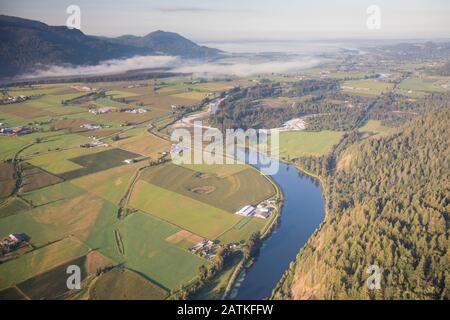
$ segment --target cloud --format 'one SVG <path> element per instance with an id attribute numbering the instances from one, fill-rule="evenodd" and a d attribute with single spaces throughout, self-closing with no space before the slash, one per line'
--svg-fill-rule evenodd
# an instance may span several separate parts
<path id="1" fill-rule="evenodd" d="M 178 67 L 172 70 L 175 72 L 196 74 L 202 76 L 226 75 L 241 76 L 249 76 L 261 74 L 282 73 L 293 72 L 316 66 L 322 62 L 322 60 L 317 58 L 297 58 L 299 59 L 288 61 L 280 61 L 253 63 L 247 62 L 225 63 L 208 63 Z"/>
<path id="2" fill-rule="evenodd" d="M 315 66 L 323 62 L 323 59 L 311 57 L 302 57 L 298 56 L 294 59 L 286 60 L 279 58 L 272 58 L 277 60 L 271 61 L 267 60 L 251 61 L 244 59 L 223 60 L 219 62 L 203 63 L 191 60 L 184 60 L 178 57 L 172 56 L 137 56 L 126 59 L 116 59 L 104 61 L 97 65 L 91 66 L 43 66 L 38 71 L 18 77 L 20 79 L 28 79 L 57 77 L 100 75 L 117 74 L 132 70 L 137 70 L 157 68 L 163 68 L 170 72 L 192 74 L 205 77 L 218 76 L 249 76 L 263 74 L 296 72 L 297 71 Z"/>
<path id="3" fill-rule="evenodd" d="M 120 73 L 125 71 L 150 68 L 163 68 L 172 66 L 178 63 L 179 59 L 173 56 L 138 56 L 126 59 L 113 59 L 104 61 L 97 65 L 89 66 L 42 66 L 39 70 L 19 77 L 24 79 L 50 77 L 59 77 L 81 75 L 100 75 Z"/>

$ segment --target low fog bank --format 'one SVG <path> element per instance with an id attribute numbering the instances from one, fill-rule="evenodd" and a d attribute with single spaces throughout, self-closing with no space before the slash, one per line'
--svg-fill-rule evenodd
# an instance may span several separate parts
<path id="1" fill-rule="evenodd" d="M 132 70 L 154 68 L 166 68 L 175 65 L 179 59 L 177 57 L 169 56 L 137 56 L 132 58 L 122 59 L 115 59 L 104 61 L 97 65 L 89 66 L 42 66 L 41 69 L 29 74 L 22 75 L 18 78 L 27 79 L 51 77 L 65 77 L 72 76 L 95 75 L 104 75 L 121 73 Z"/>
<path id="2" fill-rule="evenodd" d="M 44 66 L 39 70 L 28 74 L 22 75 L 17 79 L 59 78 L 78 76 L 88 76 L 118 74 L 133 70 L 152 69 L 164 68 L 168 72 L 192 74 L 205 77 L 226 76 L 236 76 L 241 77 L 268 74 L 277 73 L 284 73 L 295 72 L 304 69 L 314 67 L 325 60 L 311 56 L 268 57 L 264 59 L 247 57 L 241 57 L 227 58 L 211 62 L 202 62 L 191 60 L 184 60 L 178 57 L 172 56 L 137 56 L 132 58 L 108 60 L 93 66 Z"/>
<path id="3" fill-rule="evenodd" d="M 313 67 L 321 63 L 323 60 L 316 58 L 309 57 L 307 58 L 300 58 L 289 61 L 269 61 L 247 62 L 225 62 L 207 63 L 183 66 L 173 69 L 174 72 L 185 73 L 192 73 L 196 75 L 203 76 L 237 76 L 241 77 L 258 75 L 262 74 L 283 73 L 295 72 L 304 69 Z"/>

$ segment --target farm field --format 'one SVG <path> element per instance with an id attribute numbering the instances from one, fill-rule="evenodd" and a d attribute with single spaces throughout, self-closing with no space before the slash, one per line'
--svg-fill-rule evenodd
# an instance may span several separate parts
<path id="1" fill-rule="evenodd" d="M 16 185 L 16 181 L 14 177 L 15 172 L 13 163 L 0 163 L 0 182 L 1 186 L 0 191 L 0 199 L 9 197 L 12 193 Z"/>
<path id="2" fill-rule="evenodd" d="M 267 220 L 253 217 L 249 218 L 246 217 L 242 223 L 240 222 L 227 231 L 218 238 L 219 241 L 223 243 L 229 243 L 236 242 L 245 243 L 251 235 L 253 233 L 261 230 L 266 224 L 269 221 Z"/>
<path id="3" fill-rule="evenodd" d="M 0 152 L 0 160 L 4 160 L 13 159 L 16 153 L 24 147 L 30 144 L 16 137 L 10 137 L 0 136 L 0 143 L 1 147 Z"/>
<path id="4" fill-rule="evenodd" d="M 90 140 L 86 137 L 84 137 L 77 134 L 58 134 L 54 136 L 49 136 L 39 139 L 43 139 L 39 143 L 35 143 L 21 153 L 21 156 L 28 157 L 46 153 L 63 149 L 75 148 L 79 146 L 88 142 Z"/>
<path id="5" fill-rule="evenodd" d="M 406 94 L 404 95 L 421 96 L 430 92 L 442 92 L 449 91 L 450 89 L 449 87 L 445 88 L 442 86 L 450 83 L 450 77 L 446 80 L 439 80 L 431 78 L 422 78 L 412 77 L 402 81 L 399 86 L 399 92 Z"/>
<path id="6" fill-rule="evenodd" d="M 386 134 L 389 129 L 388 127 L 382 125 L 382 122 L 377 120 L 369 120 L 364 126 L 358 129 L 358 131 L 364 134 L 369 135 L 382 135 Z"/>
<path id="7" fill-rule="evenodd" d="M 234 87 L 240 81 L 194 82 L 187 77 L 159 79 L 154 91 L 154 81 L 136 82 L 136 87 L 127 82 L 101 82 L 94 85 L 78 83 L 39 85 L 8 90 L 9 95 L 39 95 L 22 103 L 0 106 L 0 121 L 3 126 L 26 126 L 34 128 L 34 132 L 15 136 L 0 135 L 0 160 L 11 159 L 18 154 L 21 173 L 20 188 L 11 196 L 17 178 L 12 162 L 2 162 L 1 167 L 0 238 L 16 233 L 24 235 L 29 245 L 0 266 L 0 298 L 55 299 L 87 298 L 92 299 L 164 299 L 198 278 L 199 267 L 210 263 L 205 254 L 193 254 L 190 249 L 203 240 L 217 240 L 215 245 L 233 242 L 245 242 L 251 233 L 264 228 L 266 221 L 259 219 L 246 219 L 233 213 L 245 205 L 258 203 L 276 194 L 273 185 L 257 171 L 244 164 L 224 165 L 178 165 L 163 163 L 147 168 L 138 175 L 140 169 L 159 159 L 171 149 L 171 142 L 147 131 L 178 118 L 171 105 L 184 106 L 197 105 L 205 96 L 211 96 Z M 90 287 L 79 296 L 68 293 L 65 285 L 66 267 L 72 263 L 82 266 L 83 283 Z M 96 115 L 88 112 L 91 106 L 121 108 L 143 107 L 149 111 L 141 114 L 118 112 Z M 95 141 L 93 135 L 109 146 L 86 148 L 79 146 Z M 104 128 L 93 130 L 82 128 L 83 124 L 100 124 Z M 219 281 L 221 289 L 230 273 L 231 264 Z M 140 159 L 137 163 L 125 164 L 125 159 Z M 85 86 L 93 87 L 92 91 L 84 91 Z M 99 268 L 108 268 L 99 273 Z"/>
<path id="8" fill-rule="evenodd" d="M 117 204 L 125 193 L 126 190 L 129 185 L 131 179 L 137 170 L 145 164 L 137 163 L 136 164 L 121 166 L 77 178 L 70 181 L 71 184 L 85 190 L 85 191 L 96 195 L 112 203 Z"/>
<path id="9" fill-rule="evenodd" d="M 17 197 L 10 197 L 5 200 L 3 200 L 0 204 L 0 218 L 2 218 L 15 215 L 22 212 L 27 210 L 29 208 L 28 204 L 21 199 Z"/>
<path id="10" fill-rule="evenodd" d="M 23 180 L 19 192 L 22 193 L 28 192 L 45 187 L 59 183 L 63 181 L 62 179 L 43 170 L 41 168 L 35 167 L 29 164 L 25 163 L 22 170 L 22 174 Z"/>
<path id="11" fill-rule="evenodd" d="M 62 150 L 56 150 L 52 152 L 40 155 L 34 156 L 25 160 L 35 166 L 40 167 L 49 172 L 56 175 L 62 174 L 66 172 L 72 171 L 84 168 L 81 166 L 69 160 L 80 156 L 92 154 L 104 151 L 104 148 L 90 148 L 90 149 L 78 147 L 70 149 Z"/>
<path id="12" fill-rule="evenodd" d="M 7 288 L 15 284 L 28 279 L 42 272 L 48 271 L 53 267 L 83 255 L 87 253 L 88 249 L 86 246 L 79 242 L 71 239 L 65 239 L 25 254 L 19 258 L 0 265 L 0 290 Z"/>
<path id="13" fill-rule="evenodd" d="M 275 191 L 271 183 L 257 171 L 251 168 L 247 168 L 241 171 L 224 176 L 220 176 L 213 173 L 204 173 L 188 169 L 187 168 L 170 164 L 161 167 L 153 168 L 147 170 L 142 174 L 141 179 L 163 188 L 225 210 L 233 213 L 245 205 L 252 204 L 254 205 L 274 195 Z"/>
<path id="14" fill-rule="evenodd" d="M 199 266 L 205 263 L 204 260 L 184 249 L 166 240 L 167 238 L 180 231 L 181 229 L 144 213 L 137 212 L 128 217 L 120 224 L 119 229 L 123 242 L 124 248 L 125 266 L 130 269 L 145 275 L 155 283 L 164 288 L 172 290 L 179 288 L 181 284 L 191 280 L 195 277 Z"/>
<path id="15" fill-rule="evenodd" d="M 133 271 L 126 269 L 116 268 L 106 273 L 101 275 L 89 289 L 89 298 L 95 300 L 121 300 L 125 299 L 132 300 L 162 300 L 166 298 L 168 294 L 165 290 L 157 286 Z"/>
<path id="16" fill-rule="evenodd" d="M 68 266 L 72 265 L 76 265 L 80 267 L 82 281 L 87 275 L 86 265 L 86 256 L 82 256 L 61 264 L 50 270 L 42 273 L 20 283 L 15 286 L 28 297 L 33 300 L 52 299 L 63 299 L 65 294 L 70 290 L 67 288 L 66 279 L 67 275 L 66 271 Z"/>
<path id="17" fill-rule="evenodd" d="M 75 197 L 48 203 L 20 213 L 4 217 L 0 226 L 0 236 L 5 237 L 13 231 L 18 230 L 29 237 L 29 242 L 37 247 L 69 236 L 74 236 L 83 241 L 88 241 L 93 236 L 101 235 L 92 231 L 99 225 L 104 226 L 103 221 L 103 216 L 115 218 L 117 214 L 117 208 L 112 204 L 92 194 L 84 193 Z M 93 248 L 101 248 L 100 244 L 89 245 Z"/>
<path id="18" fill-rule="evenodd" d="M 76 157 L 68 159 L 70 162 L 74 163 L 80 167 L 78 169 L 67 172 L 62 173 L 60 176 L 66 180 L 72 179 L 93 173 L 119 166 L 124 165 L 123 161 L 128 159 L 132 159 L 139 158 L 141 155 L 120 149 L 108 149 L 108 150 L 90 154 L 83 155 Z"/>
<path id="19" fill-rule="evenodd" d="M 145 129 L 135 135 L 130 137 L 122 135 L 120 140 L 115 142 L 111 142 L 111 145 L 118 148 L 121 148 L 128 151 L 155 159 L 159 158 L 163 152 L 169 152 L 171 146 L 170 142 L 162 139 L 152 134 L 149 134 Z"/>
<path id="20" fill-rule="evenodd" d="M 332 131 L 306 132 L 308 131 L 292 131 L 290 132 L 282 132 L 280 135 L 280 143 L 279 154 L 281 159 L 293 159 L 305 156 L 321 156 L 329 153 L 334 145 L 338 143 L 342 135 L 342 132 Z"/>
<path id="21" fill-rule="evenodd" d="M 372 80 L 356 80 L 354 81 L 348 81 L 344 82 L 341 88 L 344 92 L 360 94 L 365 95 L 379 95 L 384 92 L 390 91 L 392 89 L 393 85 L 389 83 L 380 81 Z"/>
<path id="22" fill-rule="evenodd" d="M 70 199 L 76 197 L 85 193 L 83 189 L 77 187 L 72 183 L 67 181 L 36 190 L 28 192 L 21 193 L 21 197 L 35 206 L 40 206 L 64 200 Z"/>
<path id="23" fill-rule="evenodd" d="M 214 239 L 230 228 L 241 219 L 241 217 L 204 203 L 182 195 L 159 187 L 142 180 L 139 180 L 136 186 L 130 201 L 131 206 L 162 219 L 201 236 L 210 239 Z"/>

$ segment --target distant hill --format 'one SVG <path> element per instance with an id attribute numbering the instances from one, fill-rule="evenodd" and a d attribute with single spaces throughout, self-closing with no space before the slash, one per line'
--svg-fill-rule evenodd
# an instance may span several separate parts
<path id="1" fill-rule="evenodd" d="M 163 54 L 170 55 L 177 55 L 187 58 L 196 58 L 200 59 L 216 57 L 220 50 L 200 46 L 185 38 L 175 33 L 159 31 L 151 33 L 144 37 L 124 36 L 115 39 L 90 36 L 76 29 L 69 29 L 64 26 L 50 26 L 41 22 L 15 17 L 0 15 L 0 77 L 10 77 L 35 70 L 40 67 L 47 65 L 94 65 L 104 60 L 129 57 L 139 55 Z"/>
<path id="2" fill-rule="evenodd" d="M 176 33 L 161 31 L 160 30 L 148 34 L 142 37 L 127 35 L 111 39 L 112 42 L 142 48 L 146 48 L 154 52 L 180 56 L 186 58 L 213 58 L 218 56 L 221 52 L 220 50 L 197 45 L 197 44 L 183 37 Z"/>

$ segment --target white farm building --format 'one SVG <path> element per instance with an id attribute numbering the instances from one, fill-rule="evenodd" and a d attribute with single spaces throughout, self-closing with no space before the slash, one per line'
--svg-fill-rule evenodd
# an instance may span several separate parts
<path id="1" fill-rule="evenodd" d="M 246 205 L 248 206 L 245 206 L 236 212 L 236 214 L 242 215 L 245 216 L 250 216 L 253 212 L 255 209 L 256 208 L 250 205 Z"/>

